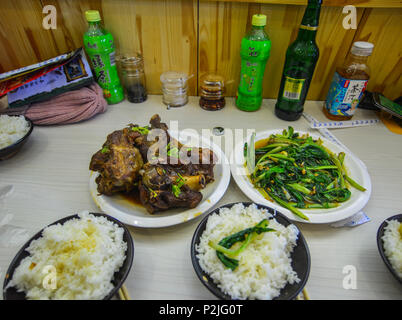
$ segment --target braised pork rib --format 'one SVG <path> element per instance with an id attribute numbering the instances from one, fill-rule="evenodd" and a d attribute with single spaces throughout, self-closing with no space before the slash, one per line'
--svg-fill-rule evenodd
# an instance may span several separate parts
<path id="1" fill-rule="evenodd" d="M 169 135 L 167 125 L 161 122 L 159 115 L 154 115 L 150 121 L 150 126 L 142 127 L 132 124 L 122 130 L 118 130 L 108 135 L 107 139 L 100 150 L 93 155 L 90 164 L 90 170 L 96 171 L 100 173 L 96 180 L 99 194 L 111 195 L 117 193 L 127 193 L 138 187 L 141 202 L 150 214 L 174 208 L 195 208 L 202 199 L 201 189 L 214 180 L 213 170 L 215 161 L 215 156 L 211 150 L 205 148 L 185 147 Z M 186 156 L 186 162 L 179 156 L 180 152 Z M 197 160 L 192 162 L 193 157 Z"/>

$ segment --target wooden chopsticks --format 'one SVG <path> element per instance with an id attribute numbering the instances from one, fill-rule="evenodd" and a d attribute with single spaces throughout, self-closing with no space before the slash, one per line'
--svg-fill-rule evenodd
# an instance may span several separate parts
<path id="1" fill-rule="evenodd" d="M 296 299 L 297 300 L 310 300 L 309 294 L 308 293 L 306 289 L 307 288 L 303 288 L 302 293 L 297 296 Z"/>
<path id="2" fill-rule="evenodd" d="M 127 289 L 124 284 L 123 284 L 121 288 L 118 291 L 119 296 L 120 300 L 131 300 L 131 298 L 129 294 Z M 302 293 L 297 296 L 296 299 L 297 300 L 310 300 L 310 297 L 305 287 L 302 291 Z"/>
<path id="3" fill-rule="evenodd" d="M 120 300 L 131 300 L 131 298 L 127 290 L 127 289 L 124 284 L 123 284 L 119 290 L 118 291 L 119 296 Z"/>

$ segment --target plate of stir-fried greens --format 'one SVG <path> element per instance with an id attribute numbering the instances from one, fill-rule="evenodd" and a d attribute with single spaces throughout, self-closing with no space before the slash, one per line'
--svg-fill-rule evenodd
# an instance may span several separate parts
<path id="1" fill-rule="evenodd" d="M 231 172 L 238 186 L 251 200 L 281 210 L 287 217 L 295 221 L 310 223 L 330 223 L 347 218 L 361 210 L 366 205 L 371 193 L 371 185 L 370 176 L 360 160 L 353 155 L 349 154 L 338 145 L 328 140 L 315 135 L 304 132 L 295 132 L 292 126 L 282 131 L 274 130 L 254 133 L 243 142 L 236 145 L 232 155 Z"/>

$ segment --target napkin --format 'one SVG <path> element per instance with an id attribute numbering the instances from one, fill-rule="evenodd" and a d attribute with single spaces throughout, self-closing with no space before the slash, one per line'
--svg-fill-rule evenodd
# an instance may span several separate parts
<path id="1" fill-rule="evenodd" d="M 331 226 L 335 228 L 344 227 L 354 227 L 365 223 L 371 221 L 371 219 L 362 211 L 360 211 L 352 216 L 343 220 L 336 222 L 331 224 Z"/>
<path id="2" fill-rule="evenodd" d="M 14 217 L 14 215 L 8 212 L 5 208 L 5 204 L 7 199 L 13 194 L 14 188 L 12 185 L 8 185 L 4 186 L 0 186 L 0 247 L 18 247 L 25 243 L 29 238 L 30 236 L 27 230 L 17 226 L 12 225 L 11 223 Z"/>

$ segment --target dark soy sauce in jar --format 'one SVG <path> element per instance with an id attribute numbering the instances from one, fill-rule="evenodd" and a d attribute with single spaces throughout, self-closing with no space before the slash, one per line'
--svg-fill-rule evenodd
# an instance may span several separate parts
<path id="1" fill-rule="evenodd" d="M 119 69 L 127 100 L 132 103 L 139 103 L 144 102 L 147 98 L 147 92 L 145 86 L 146 81 L 145 80 L 144 65 L 142 56 L 139 52 L 131 56 L 125 55 L 118 56 L 118 61 Z"/>
<path id="2" fill-rule="evenodd" d="M 140 83 L 130 84 L 126 89 L 127 93 L 127 98 L 129 102 L 136 103 L 140 103 L 146 101 L 147 97 L 147 93 L 145 87 Z"/>

